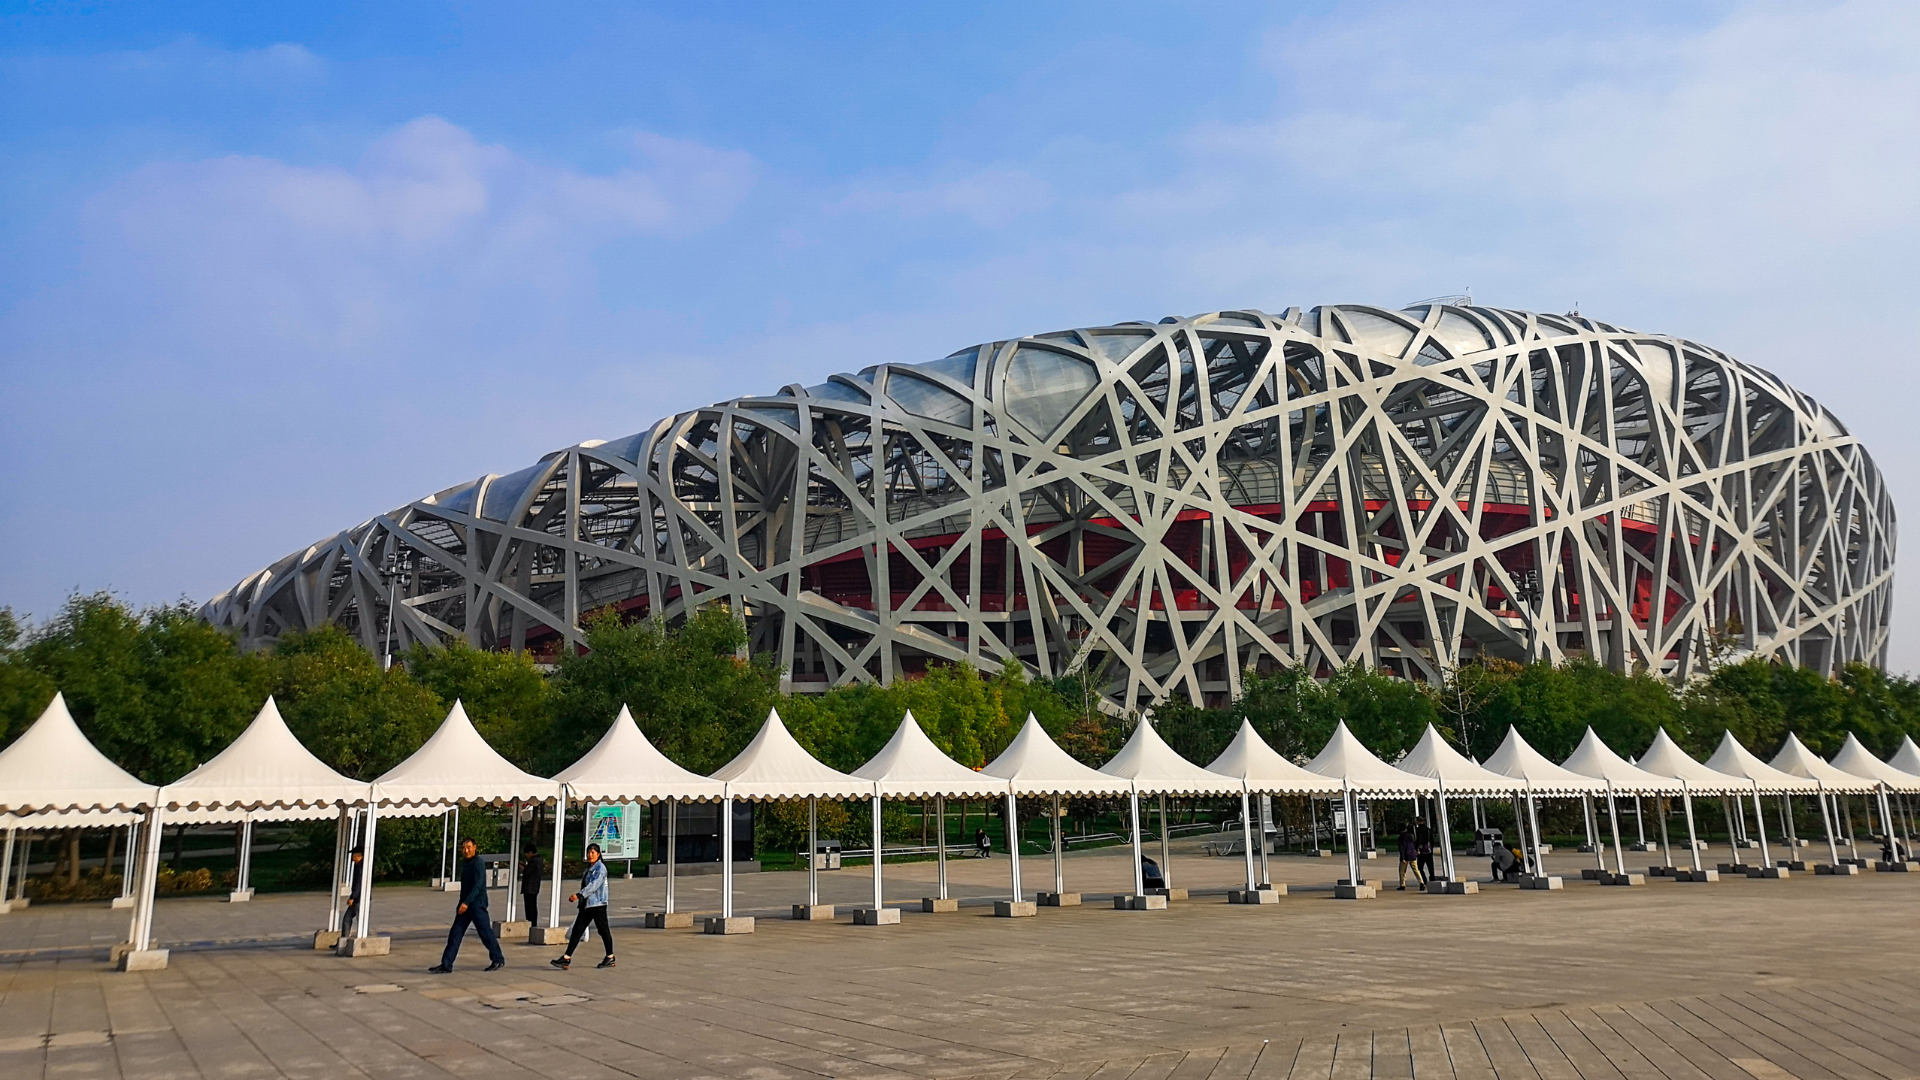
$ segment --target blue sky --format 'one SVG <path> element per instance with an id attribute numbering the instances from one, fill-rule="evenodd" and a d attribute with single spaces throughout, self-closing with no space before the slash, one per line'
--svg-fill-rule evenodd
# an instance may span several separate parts
<path id="1" fill-rule="evenodd" d="M 1903 505 L 1916 504 L 1915 251 L 1920 249 L 1920 7 L 1870 3 L 1644 5 L 1148 4 L 553 6 L 528 19 L 509 6 L 89 4 L 0 5 L 0 454 L 0 603 L 44 616 L 72 589 L 111 588 L 138 602 L 208 597 L 264 563 L 405 501 L 581 440 L 627 435 L 676 410 L 886 360 L 924 360 L 996 336 L 1231 307 L 1406 302 L 1461 290 L 1500 306 L 1566 311 L 1703 340 L 1796 382 L 1868 440 Z M 1894 666 L 1920 667 L 1909 617 L 1920 587 L 1906 558 Z"/>

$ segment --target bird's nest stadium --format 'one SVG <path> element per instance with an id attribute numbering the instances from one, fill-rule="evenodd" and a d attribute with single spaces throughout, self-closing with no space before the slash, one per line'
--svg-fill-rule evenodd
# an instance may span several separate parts
<path id="1" fill-rule="evenodd" d="M 1430 682 L 1472 657 L 1592 659 L 1683 679 L 1726 650 L 1770 656 L 1829 672 L 1848 662 L 1884 663 L 1895 550 L 1895 510 L 1869 453 L 1826 408 L 1773 376 L 1692 341 L 1622 329 L 1588 318 L 1434 302 L 1400 310 L 1357 306 L 1231 311 L 1052 333 L 980 345 L 929 363 L 883 364 L 675 415 L 634 436 L 559 449 L 528 468 L 455 485 L 292 553 L 209 602 L 203 615 L 253 645 L 326 622 L 346 628 L 373 650 L 455 640 L 546 655 L 581 643 L 583 620 L 600 608 L 671 620 L 702 604 L 725 603 L 746 617 L 754 649 L 774 653 L 796 691 L 913 675 L 938 662 L 1019 660 L 1037 675 L 1101 671 L 1115 706 L 1139 707 L 1174 694 L 1214 704 L 1236 693 L 1245 669 L 1299 664 L 1321 675 L 1355 661 Z"/>

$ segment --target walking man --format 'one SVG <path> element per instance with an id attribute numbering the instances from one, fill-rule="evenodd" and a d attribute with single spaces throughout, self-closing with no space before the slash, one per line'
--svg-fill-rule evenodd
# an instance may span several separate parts
<path id="1" fill-rule="evenodd" d="M 470 838 L 462 841 L 460 847 L 462 861 L 460 902 L 440 964 L 427 970 L 435 974 L 451 973 L 468 925 L 472 926 L 489 952 L 490 962 L 486 970 L 495 971 L 505 966 L 505 960 L 491 925 L 484 869 L 474 841 Z"/>

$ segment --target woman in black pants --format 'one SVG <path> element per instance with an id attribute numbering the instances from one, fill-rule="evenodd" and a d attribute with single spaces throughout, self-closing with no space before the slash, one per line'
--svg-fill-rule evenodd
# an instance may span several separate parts
<path id="1" fill-rule="evenodd" d="M 607 870 L 601 858 L 601 848 L 596 844 L 589 844 L 586 850 L 587 865 L 582 877 L 580 890 L 568 898 L 579 905 L 578 915 L 570 933 L 566 953 L 551 961 L 551 965 L 564 970 L 570 967 L 571 957 L 585 934 L 590 923 L 596 927 L 607 953 L 598 968 L 615 967 L 614 947 L 607 915 L 608 893 Z"/>

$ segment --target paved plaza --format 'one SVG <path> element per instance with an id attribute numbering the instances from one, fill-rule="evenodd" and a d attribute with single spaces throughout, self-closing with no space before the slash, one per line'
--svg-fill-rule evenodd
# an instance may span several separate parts
<path id="1" fill-rule="evenodd" d="M 1123 849 L 1072 854 L 1067 884 L 1088 894 L 1088 904 L 1002 921 L 983 903 L 938 915 L 909 910 L 897 927 L 775 919 L 805 894 L 804 873 L 742 875 L 739 906 L 761 917 L 757 934 L 727 938 L 638 928 L 639 912 L 658 906 L 660 881 L 614 879 L 612 898 L 621 965 L 598 971 L 599 944 L 586 944 L 569 973 L 546 966 L 556 949 L 509 944 L 507 970 L 486 975 L 484 950 L 470 937 L 454 975 L 431 976 L 455 898 L 413 887 L 376 890 L 375 926 L 395 937 L 391 956 L 348 960 L 297 946 L 326 913 L 321 894 L 263 896 L 247 906 L 202 899 L 162 900 L 154 923 L 161 943 L 175 949 L 168 970 L 143 975 L 110 972 L 104 950 L 124 935 L 126 915 L 100 905 L 34 908 L 0 917 L 0 1077 L 750 1077 L 759 1080 L 829 1077 L 1474 1077 L 1767 1080 L 1785 1076 L 1871 1080 L 1920 1074 L 1920 874 L 1603 887 L 1578 878 L 1591 856 L 1553 855 L 1567 889 L 1550 893 L 1491 886 L 1475 897 L 1387 891 L 1374 901 L 1336 902 L 1329 887 L 1344 861 L 1276 857 L 1273 876 L 1293 889 L 1277 906 L 1229 906 L 1221 893 L 1243 873 L 1240 858 L 1205 858 L 1193 839 L 1177 843 L 1173 880 L 1195 894 L 1163 912 L 1118 912 L 1093 897 L 1130 888 Z M 984 899 L 1005 886 L 1005 858 L 953 862 L 954 894 Z M 888 902 L 907 904 L 930 891 L 931 862 L 888 866 Z M 822 874 L 823 900 L 853 906 L 867 896 L 865 868 Z M 716 879 L 682 879 L 678 893 L 683 911 L 717 908 Z M 1053 887 L 1049 859 L 1024 862 L 1028 890 Z M 1368 876 L 1391 877 L 1393 862 L 1370 862 Z M 1484 860 L 1462 860 L 1462 870 L 1484 877 Z"/>

